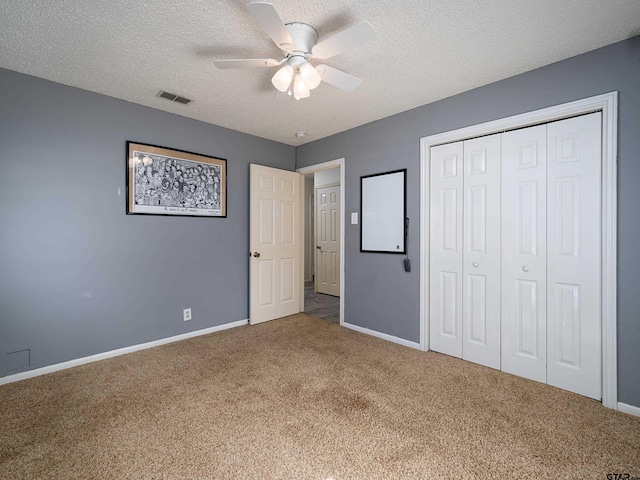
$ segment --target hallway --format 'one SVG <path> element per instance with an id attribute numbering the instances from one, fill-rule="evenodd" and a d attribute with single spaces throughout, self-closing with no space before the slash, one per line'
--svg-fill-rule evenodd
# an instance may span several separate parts
<path id="1" fill-rule="evenodd" d="M 314 286 L 313 282 L 305 282 L 305 305 L 304 312 L 308 314 L 324 320 L 336 323 L 339 323 L 340 319 L 340 298 L 333 296 L 314 292 Z"/>

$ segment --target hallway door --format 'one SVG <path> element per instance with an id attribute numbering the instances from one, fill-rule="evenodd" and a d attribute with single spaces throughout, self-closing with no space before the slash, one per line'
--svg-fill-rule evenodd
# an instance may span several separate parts
<path id="1" fill-rule="evenodd" d="M 316 207 L 316 292 L 336 296 L 340 296 L 340 185 L 321 187 L 316 190 L 315 202 Z"/>

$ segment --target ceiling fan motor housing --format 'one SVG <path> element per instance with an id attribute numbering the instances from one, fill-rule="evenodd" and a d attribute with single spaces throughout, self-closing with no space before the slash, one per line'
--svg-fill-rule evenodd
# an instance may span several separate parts
<path id="1" fill-rule="evenodd" d="M 311 55 L 311 51 L 313 47 L 317 42 L 319 37 L 317 31 L 312 27 L 310 25 L 298 22 L 293 22 L 285 25 L 285 27 L 294 41 L 294 45 L 281 44 L 280 47 L 283 51 L 285 55 L 293 56 L 297 55 L 302 56 L 306 59 Z"/>

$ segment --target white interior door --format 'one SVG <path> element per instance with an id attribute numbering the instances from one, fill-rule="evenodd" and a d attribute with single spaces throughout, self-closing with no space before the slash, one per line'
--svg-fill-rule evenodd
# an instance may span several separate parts
<path id="1" fill-rule="evenodd" d="M 430 304 L 429 308 L 430 322 L 430 342 L 431 350 L 462 358 L 462 277 L 463 241 L 463 141 L 449 144 L 432 147 L 430 154 L 431 161 L 430 170 L 431 187 L 430 216 Z"/>
<path id="2" fill-rule="evenodd" d="M 300 312 L 300 296 L 299 292 L 303 270 L 303 247 L 300 209 L 302 205 L 302 176 L 298 173 L 252 164 L 250 164 L 250 323 L 255 324 Z"/>
<path id="3" fill-rule="evenodd" d="M 547 383 L 596 399 L 601 399 L 600 253 L 601 127 L 601 112 L 595 113 L 548 124 L 547 134 L 548 236 L 547 348 L 548 352 Z"/>
<path id="4" fill-rule="evenodd" d="M 463 359 L 493 368 L 500 369 L 500 220 L 501 134 L 497 134 L 464 141 L 464 188 L 463 305 Z"/>
<path id="5" fill-rule="evenodd" d="M 502 295 L 502 326 L 501 363 L 503 371 L 541 382 L 546 382 L 546 275 L 547 254 L 546 249 L 546 124 L 507 132 L 502 135 Z"/>
<path id="6" fill-rule="evenodd" d="M 321 187 L 316 190 L 316 250 L 317 254 L 316 285 L 317 292 L 340 297 L 340 185 Z"/>

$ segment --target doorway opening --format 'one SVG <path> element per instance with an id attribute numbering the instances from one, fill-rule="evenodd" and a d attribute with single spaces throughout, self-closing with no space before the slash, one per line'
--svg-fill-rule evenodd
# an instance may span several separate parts
<path id="1" fill-rule="evenodd" d="M 303 204 L 304 228 L 304 273 L 300 287 L 303 294 L 302 311 L 323 320 L 343 324 L 344 318 L 344 158 L 298 169 L 296 171 L 304 176 L 304 200 Z"/>

